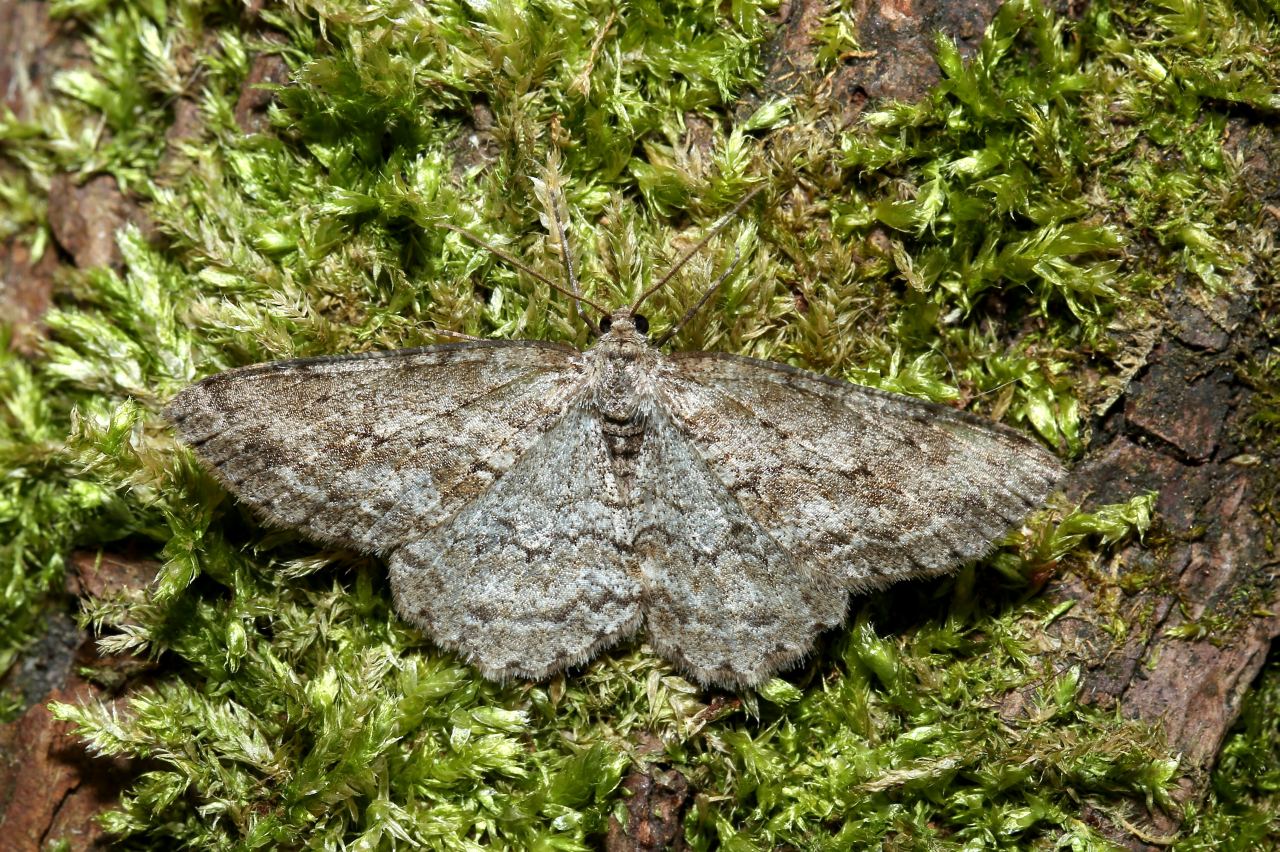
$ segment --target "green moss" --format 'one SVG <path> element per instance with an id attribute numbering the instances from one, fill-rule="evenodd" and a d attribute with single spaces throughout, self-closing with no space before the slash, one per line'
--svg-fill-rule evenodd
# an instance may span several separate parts
<path id="1" fill-rule="evenodd" d="M 530 181 L 559 152 L 581 267 L 596 299 L 615 303 L 655 279 L 691 238 L 758 182 L 767 196 L 646 305 L 657 334 L 677 320 L 712 275 L 741 253 L 743 267 L 674 343 L 754 354 L 973 409 L 1035 431 L 1067 457 L 1081 450 L 1084 417 L 1121 382 L 1141 331 L 1160 321 L 1156 295 L 1177 281 L 1201 294 L 1221 289 L 1257 249 L 1221 138 L 1230 109 L 1275 110 L 1278 68 L 1275 21 L 1218 3 L 1093 5 L 1078 24 L 1057 19 L 1033 1 L 1006 4 L 972 63 L 939 43 L 944 81 L 918 105 L 886 105 L 841 136 L 829 131 L 829 105 L 805 97 L 767 103 L 736 127 L 732 108 L 761 78 L 771 3 L 587 3 L 298 3 L 263 13 L 283 43 L 243 24 L 240 3 L 58 3 L 86 29 L 94 67 L 68 73 L 33 123 L 0 122 L 0 151 L 23 182 L 0 196 L 4 230 L 47 244 L 39 190 L 55 171 L 109 172 L 142 198 L 163 239 L 124 233 L 125 273 L 94 270 L 67 279 L 49 321 L 52 338 L 39 360 L 0 353 L 0 581 L 1 664 L 25 642 L 71 547 L 110 548 L 122 540 L 163 563 L 152 588 L 88 606 L 108 648 L 161 657 L 164 673 L 119 713 L 95 706 L 59 708 L 100 751 L 147 757 L 149 768 L 106 822 L 139 848 L 270 848 L 289 844 L 587 849 L 600 840 L 627 767 L 659 759 L 687 774 L 698 792 L 686 825 L 694 848 L 1105 847 L 1078 816 L 1080 801 L 1122 815 L 1135 799 L 1163 805 L 1178 768 L 1154 731 L 1078 704 L 1079 671 L 1056 671 L 1040 646 L 1043 626 L 1061 614 L 1033 594 L 1046 570 L 1087 570 L 1092 558 L 1150 525 L 1151 497 L 1124 493 L 1096 513 L 1050 511 L 956 578 L 855 600 L 850 626 L 829 634 L 808 664 L 728 704 L 689 685 L 641 647 L 625 647 L 549 684 L 490 685 L 393 617 L 383 565 L 262 528 L 177 446 L 155 412 L 185 383 L 229 366 L 274 358 L 412 345 L 435 340 L 435 330 L 589 342 L 568 301 L 436 224 L 464 225 L 558 276 Z M 253 54 L 277 53 L 294 76 L 269 114 L 274 133 L 245 136 L 234 109 Z M 1267 804 L 1210 811 L 1200 834 L 1265 824 Z M 203 127 L 181 143 L 164 142 L 177 98 L 195 102 Z M 835 4 L 822 33 L 829 54 L 853 49 Z"/>
<path id="2" fill-rule="evenodd" d="M 1238 720 L 1224 743 L 1211 783 L 1209 799 L 1202 811 L 1197 814 L 1186 837 L 1173 847 L 1180 852 L 1223 849 L 1242 850 L 1266 848 L 1280 838 L 1280 659 L 1273 653 L 1256 687 L 1245 697 Z"/>

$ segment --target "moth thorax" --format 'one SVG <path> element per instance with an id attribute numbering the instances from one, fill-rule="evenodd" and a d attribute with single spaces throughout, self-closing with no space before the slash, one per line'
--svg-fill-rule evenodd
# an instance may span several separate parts
<path id="1" fill-rule="evenodd" d="M 642 397 L 638 390 L 634 375 L 626 362 L 615 361 L 608 365 L 596 386 L 593 401 L 596 409 L 603 420 L 616 424 L 639 424 L 643 422 Z"/>

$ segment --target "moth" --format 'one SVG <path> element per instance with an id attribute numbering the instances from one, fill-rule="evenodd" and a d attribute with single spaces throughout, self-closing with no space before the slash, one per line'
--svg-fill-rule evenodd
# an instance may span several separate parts
<path id="1" fill-rule="evenodd" d="M 272 522 L 300 530 L 314 539 L 386 558 L 397 612 L 493 679 L 545 678 L 643 630 L 652 649 L 702 684 L 739 688 L 758 685 L 808 654 L 818 632 L 843 623 L 850 593 L 867 593 L 903 580 L 937 576 L 988 552 L 993 541 L 1040 504 L 1062 473 L 1055 456 L 1022 434 L 965 412 L 766 361 L 715 352 L 663 353 L 638 308 L 723 225 L 718 225 L 660 281 L 629 305 L 608 311 L 581 295 L 558 207 L 548 219 L 571 280 L 569 291 L 499 249 L 489 249 L 544 282 L 605 314 L 589 349 L 529 340 L 478 340 L 405 350 L 285 361 L 229 370 L 182 390 L 166 411 L 178 434 L 229 489 Z M 685 318 L 707 301 L 727 270 Z"/>

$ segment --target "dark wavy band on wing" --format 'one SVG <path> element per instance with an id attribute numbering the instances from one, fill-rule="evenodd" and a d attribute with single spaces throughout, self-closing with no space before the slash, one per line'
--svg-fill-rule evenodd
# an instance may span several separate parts
<path id="1" fill-rule="evenodd" d="M 239 369 L 210 377 L 180 393 L 166 411 L 181 435 L 239 497 L 278 524 L 299 527 L 318 539 L 366 550 L 387 551 L 423 533 L 479 495 L 555 423 L 577 390 L 581 375 L 576 349 L 537 342 L 484 341 L 357 356 L 295 360 Z"/>
<path id="2" fill-rule="evenodd" d="M 854 591 L 879 588 L 902 579 L 934 575 L 987 552 L 995 539 L 1038 506 L 1062 473 L 1053 455 L 1013 430 L 949 408 L 835 380 L 779 364 L 714 353 L 682 353 L 671 357 L 658 390 L 680 427 L 735 497 L 798 561 L 819 565 Z"/>

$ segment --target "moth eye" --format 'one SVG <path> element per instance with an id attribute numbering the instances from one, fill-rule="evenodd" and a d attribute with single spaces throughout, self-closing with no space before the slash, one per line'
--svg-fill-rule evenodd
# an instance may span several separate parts
<path id="1" fill-rule="evenodd" d="M 649 323 L 646 317 L 636 314 L 633 318 L 634 325 L 639 333 L 643 335 L 648 333 L 649 329 Z"/>
<path id="2" fill-rule="evenodd" d="M 599 325 L 601 333 L 607 333 L 611 328 L 612 322 L 611 317 L 605 316 L 600 321 Z"/>

